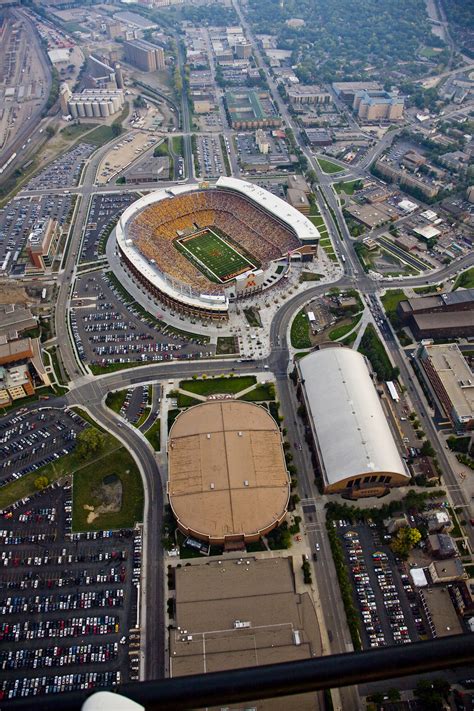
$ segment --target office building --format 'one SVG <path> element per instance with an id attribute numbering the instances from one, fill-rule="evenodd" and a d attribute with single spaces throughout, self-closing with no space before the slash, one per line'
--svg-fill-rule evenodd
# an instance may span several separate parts
<path id="1" fill-rule="evenodd" d="M 124 42 L 125 57 L 126 61 L 145 72 L 150 72 L 165 69 L 165 60 L 163 48 L 141 39 L 135 39 L 133 40 L 128 40 Z"/>
<path id="2" fill-rule="evenodd" d="M 372 91 L 362 90 L 356 92 L 354 96 L 353 109 L 359 118 L 368 121 L 391 120 L 399 120 L 403 118 L 404 108 L 404 101 L 403 97 L 383 91 Z"/>
<path id="3" fill-rule="evenodd" d="M 258 149 L 260 153 L 265 155 L 268 154 L 270 146 L 268 138 L 265 133 L 262 129 L 257 129 L 255 136 L 256 144 Z"/>
<path id="4" fill-rule="evenodd" d="M 421 345 L 417 356 L 434 402 L 439 412 L 449 420 L 456 431 L 472 430 L 474 426 L 474 381 L 472 371 L 457 344 L 446 344 L 436 345 Z"/>
<path id="5" fill-rule="evenodd" d="M 268 93 L 242 89 L 237 89 L 234 91 L 225 92 L 225 102 L 231 127 L 235 129 L 253 129 L 269 127 L 277 127 L 281 125 L 281 120 L 277 113 Z"/>
<path id="6" fill-rule="evenodd" d="M 7 368 L 0 365 L 0 407 L 4 407 L 9 405 L 14 401 L 34 394 L 35 390 L 32 378 L 27 364 L 21 364 Z"/>
<path id="7" fill-rule="evenodd" d="M 292 106 L 296 109 L 302 106 L 327 104 L 331 103 L 332 99 L 331 94 L 323 90 L 320 86 L 314 85 L 305 85 L 297 84 L 287 89 L 288 98 Z"/>
<path id="8" fill-rule="evenodd" d="M 57 251 L 62 231 L 58 222 L 51 217 L 36 224 L 34 228 L 28 237 L 27 244 L 27 249 L 28 255 L 33 266 L 39 269 L 43 270 L 51 266 Z"/>

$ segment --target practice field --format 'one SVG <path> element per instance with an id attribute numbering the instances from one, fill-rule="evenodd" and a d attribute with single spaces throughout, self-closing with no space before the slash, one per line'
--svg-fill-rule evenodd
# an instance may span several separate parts
<path id="1" fill-rule="evenodd" d="M 175 240 L 175 246 L 192 262 L 211 279 L 219 283 L 225 283 L 240 274 L 258 266 L 256 262 L 251 261 L 235 249 L 230 243 L 210 229 L 208 228 L 199 232 Z"/>

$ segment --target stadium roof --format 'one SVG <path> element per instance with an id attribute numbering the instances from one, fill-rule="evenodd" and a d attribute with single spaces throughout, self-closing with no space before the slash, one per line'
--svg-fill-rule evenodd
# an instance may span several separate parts
<path id="1" fill-rule="evenodd" d="M 364 357 L 356 351 L 346 348 L 333 347 L 310 353 L 298 362 L 306 395 L 308 410 L 320 456 L 320 460 L 326 485 L 330 486 L 344 480 L 371 474 L 395 474 L 409 478 L 393 438 L 377 393 L 369 374 Z"/>
<path id="2" fill-rule="evenodd" d="M 197 183 L 158 189 L 141 197 L 123 212 L 115 229 L 115 237 L 120 250 L 134 265 L 152 285 L 172 298 L 176 298 L 176 285 L 168 280 L 155 265 L 144 256 L 128 236 L 127 224 L 136 218 L 141 211 L 157 202 L 190 192 L 199 190 L 203 187 Z M 314 242 L 320 239 L 319 231 L 304 215 L 284 201 L 266 190 L 247 182 L 233 178 L 220 177 L 214 187 L 232 190 L 247 198 L 264 209 L 292 229 L 301 242 Z M 180 290 L 179 299 L 183 304 L 192 307 L 206 308 L 217 313 L 227 313 L 229 304 L 227 296 L 220 294 L 197 294 L 187 290 Z"/>
<path id="3" fill-rule="evenodd" d="M 260 205 L 272 214 L 278 219 L 287 224 L 295 232 L 298 239 L 303 242 L 319 240 L 320 236 L 318 229 L 312 223 L 309 219 L 285 201 L 266 190 L 254 184 L 245 181 L 230 177 L 220 177 L 216 183 L 217 187 L 233 189 Z"/>
<path id="4" fill-rule="evenodd" d="M 252 403 L 232 400 L 213 401 L 191 407 L 177 418 L 171 429 L 168 444 L 168 494 L 173 511 L 182 528 L 198 538 L 219 542 L 229 537 L 242 536 L 247 538 L 272 529 L 286 514 L 289 492 L 289 484 L 279 428 L 265 409 Z"/>
<path id="5" fill-rule="evenodd" d="M 162 200 L 184 193 L 199 189 L 199 184 L 178 186 L 173 188 L 154 191 L 140 198 L 124 211 L 115 229 L 115 234 L 118 245 L 127 258 L 131 260 L 135 266 L 151 284 L 172 298 L 177 296 L 174 288 L 154 265 L 137 249 L 132 240 L 127 238 L 127 223 L 133 219 L 145 208 Z M 223 295 L 216 294 L 196 296 L 185 292 L 180 292 L 179 297 L 184 304 L 193 307 L 197 306 L 218 312 L 228 312 L 228 299 Z"/>

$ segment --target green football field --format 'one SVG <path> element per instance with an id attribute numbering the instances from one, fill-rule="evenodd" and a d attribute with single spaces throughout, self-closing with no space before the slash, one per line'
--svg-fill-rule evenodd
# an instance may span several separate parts
<path id="1" fill-rule="evenodd" d="M 243 272 L 253 268 L 257 266 L 237 251 L 233 246 L 220 236 L 208 229 L 192 236 L 177 240 L 180 249 L 197 267 L 202 269 L 206 274 L 219 282 L 226 282 Z"/>

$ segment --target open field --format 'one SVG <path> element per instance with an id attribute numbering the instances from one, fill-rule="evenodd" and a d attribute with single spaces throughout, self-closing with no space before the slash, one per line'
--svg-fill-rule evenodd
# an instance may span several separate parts
<path id="1" fill-rule="evenodd" d="M 307 348 L 311 347 L 311 342 L 309 332 L 309 320 L 303 308 L 295 317 L 292 323 L 290 332 L 291 344 L 293 348 Z"/>
<path id="2" fill-rule="evenodd" d="M 224 393 L 230 393 L 235 394 L 251 386 L 256 384 L 256 376 L 244 376 L 242 377 L 229 378 L 223 377 L 212 379 L 182 381 L 179 386 L 182 389 L 192 393 L 204 396 L 213 394 Z"/>
<path id="3" fill-rule="evenodd" d="M 455 283 L 453 287 L 453 291 L 459 288 L 474 288 L 474 268 L 470 268 L 470 269 L 463 273 L 457 278 Z"/>
<path id="4" fill-rule="evenodd" d="M 318 158 L 317 160 L 319 165 L 323 172 L 328 174 L 335 173 L 343 172 L 344 169 L 338 165 L 326 159 Z"/>
<path id="5" fill-rule="evenodd" d="M 77 531 L 131 528 L 138 522 L 143 521 L 143 488 L 140 474 L 134 460 L 130 454 L 123 446 L 100 458 L 100 467 L 94 462 L 76 471 L 73 480 L 73 530 Z M 120 482 L 121 492 L 117 505 L 109 504 L 104 493 L 104 487 L 110 478 Z M 90 511 L 93 506 L 95 511 Z"/>
<path id="6" fill-rule="evenodd" d="M 215 282 L 222 283 L 226 282 L 238 275 L 257 266 L 241 254 L 229 243 L 210 229 L 206 229 L 196 234 L 176 240 L 174 244 L 195 265 Z"/>

